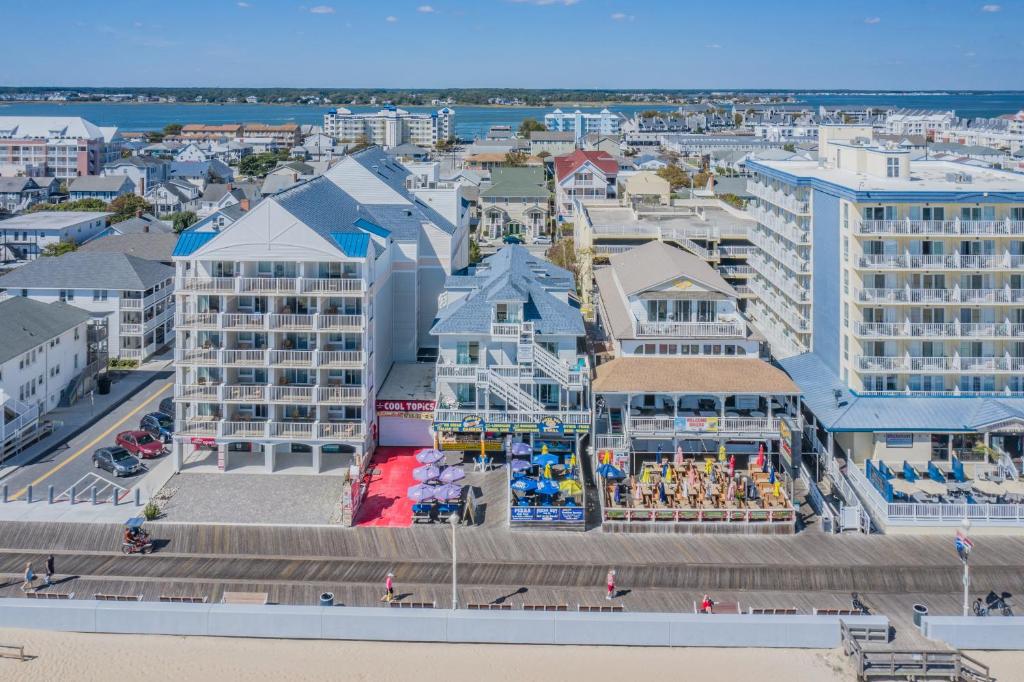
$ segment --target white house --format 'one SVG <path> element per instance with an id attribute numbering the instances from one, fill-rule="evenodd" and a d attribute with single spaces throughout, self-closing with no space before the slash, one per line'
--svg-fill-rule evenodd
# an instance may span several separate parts
<path id="1" fill-rule="evenodd" d="M 70 201 L 76 201 L 84 199 L 98 199 L 108 203 L 121 196 L 133 193 L 135 189 L 135 184 L 129 177 L 122 175 L 114 175 L 112 176 L 84 176 L 71 180 L 68 187 Z"/>
<path id="2" fill-rule="evenodd" d="M 556 211 L 563 218 L 572 214 L 573 200 L 604 199 L 616 197 L 616 183 L 619 167 L 618 162 L 604 151 L 587 151 L 579 150 L 571 154 L 557 157 L 554 162 L 556 193 Z"/>
<path id="3" fill-rule="evenodd" d="M 146 193 L 145 198 L 154 208 L 155 212 L 160 215 L 189 210 L 194 210 L 198 208 L 201 191 L 199 187 L 184 180 L 169 180 L 153 187 Z"/>
<path id="4" fill-rule="evenodd" d="M 110 213 L 103 212 L 70 211 L 66 212 L 44 211 L 16 216 L 0 222 L 0 238 L 18 260 L 34 260 L 47 245 L 62 242 L 72 242 L 76 244 L 82 244 L 104 233 L 107 228 Z"/>
<path id="5" fill-rule="evenodd" d="M 129 158 L 118 159 L 105 165 L 102 171 L 102 176 L 127 176 L 134 184 L 134 192 L 143 197 L 150 188 L 159 183 L 167 180 L 169 164 L 166 160 L 143 156 L 134 156 Z"/>

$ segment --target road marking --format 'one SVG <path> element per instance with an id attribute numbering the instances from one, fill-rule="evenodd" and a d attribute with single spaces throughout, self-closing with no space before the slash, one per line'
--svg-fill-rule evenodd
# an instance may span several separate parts
<path id="1" fill-rule="evenodd" d="M 172 386 L 174 382 L 168 382 L 165 386 L 155 393 L 90 442 L 29 484 L 34 487 L 59 471 L 82 454 L 88 451 L 113 432 L 122 426 L 125 422 L 163 394 Z M 8 498 L 12 500 L 17 500 L 27 492 L 27 486 Z"/>

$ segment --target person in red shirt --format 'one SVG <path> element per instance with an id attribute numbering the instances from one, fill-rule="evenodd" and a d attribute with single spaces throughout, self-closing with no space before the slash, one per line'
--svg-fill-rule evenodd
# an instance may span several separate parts
<path id="1" fill-rule="evenodd" d="M 607 591 L 606 600 L 612 600 L 615 595 L 615 580 L 616 572 L 614 569 L 610 569 L 607 574 L 606 581 Z"/>
<path id="2" fill-rule="evenodd" d="M 714 602 L 710 599 L 709 595 L 705 594 L 702 601 L 701 606 L 701 613 L 711 614 L 713 612 L 713 608 Z"/>
<path id="3" fill-rule="evenodd" d="M 386 575 L 385 584 L 386 592 L 381 601 L 389 602 L 393 601 L 394 597 L 394 593 L 393 580 L 394 574 L 390 572 Z"/>

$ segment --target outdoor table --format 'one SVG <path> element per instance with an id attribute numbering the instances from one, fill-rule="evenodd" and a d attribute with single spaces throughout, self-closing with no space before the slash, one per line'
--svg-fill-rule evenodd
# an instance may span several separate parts
<path id="1" fill-rule="evenodd" d="M 915 487 L 926 495 L 934 496 L 947 495 L 947 486 L 927 478 L 922 478 L 912 483 Z"/>
<path id="2" fill-rule="evenodd" d="M 1001 496 L 1007 491 L 1003 484 L 995 481 L 985 480 L 974 480 L 971 484 L 973 488 L 982 492 L 983 493 L 996 496 Z"/>

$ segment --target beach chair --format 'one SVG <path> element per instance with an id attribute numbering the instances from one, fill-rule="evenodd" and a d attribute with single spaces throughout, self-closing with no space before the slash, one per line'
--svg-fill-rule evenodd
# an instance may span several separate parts
<path id="1" fill-rule="evenodd" d="M 904 479 L 910 482 L 916 481 L 920 476 L 916 469 L 912 466 L 905 460 L 903 462 L 903 473 Z"/>
<path id="2" fill-rule="evenodd" d="M 413 523 L 431 519 L 432 504 L 428 503 L 415 503 L 412 508 L 413 514 Z"/>
<path id="3" fill-rule="evenodd" d="M 927 468 L 927 472 L 930 479 L 938 483 L 944 484 L 947 482 L 947 478 L 944 472 L 938 468 L 938 466 L 933 462 L 929 462 Z"/>
<path id="4" fill-rule="evenodd" d="M 965 475 L 963 464 L 955 455 L 952 460 L 952 472 L 955 480 L 959 483 L 966 483 L 967 479 Z"/>

